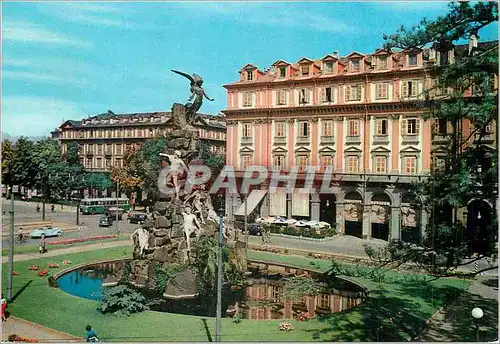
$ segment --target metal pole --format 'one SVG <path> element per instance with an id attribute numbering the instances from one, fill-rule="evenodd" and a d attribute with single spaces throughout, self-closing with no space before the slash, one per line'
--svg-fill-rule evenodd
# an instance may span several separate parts
<path id="1" fill-rule="evenodd" d="M 45 176 L 43 176 L 42 185 L 42 220 L 45 221 L 46 215 L 45 211 L 46 193 L 46 181 Z"/>
<path id="2" fill-rule="evenodd" d="M 245 240 L 246 245 L 245 248 L 245 257 L 248 258 L 248 249 L 249 233 L 247 223 L 247 204 L 248 196 L 249 195 L 245 194 L 244 207 L 244 222 Z"/>
<path id="3" fill-rule="evenodd" d="M 476 332 L 477 342 L 480 342 L 479 329 L 479 324 L 477 320 L 476 321 Z"/>
<path id="4" fill-rule="evenodd" d="M 218 252 L 218 264 L 217 287 L 217 297 L 216 320 L 216 342 L 221 342 L 221 326 L 222 304 L 222 285 L 223 281 L 222 268 L 222 255 L 223 233 L 223 217 L 221 214 L 219 217 L 219 229 Z"/>
<path id="5" fill-rule="evenodd" d="M 119 230 L 118 217 L 118 212 L 119 194 L 119 184 L 117 180 L 116 187 L 116 204 L 115 217 L 116 223 L 115 221 L 115 226 L 116 234 L 119 235 Z"/>
<path id="6" fill-rule="evenodd" d="M 79 219 L 80 207 L 80 203 L 81 201 L 79 199 L 75 202 L 77 203 L 76 206 L 76 224 L 78 227 L 80 223 Z M 79 198 L 79 195 L 78 196 Z"/>
<path id="7" fill-rule="evenodd" d="M 13 275 L 13 270 L 14 248 L 14 240 L 15 242 L 14 233 L 14 198 L 13 187 L 11 187 L 11 209 L 10 213 L 11 217 L 10 236 L 10 248 L 9 252 L 8 275 L 8 286 L 7 297 L 10 301 L 13 295 L 12 291 Z"/>

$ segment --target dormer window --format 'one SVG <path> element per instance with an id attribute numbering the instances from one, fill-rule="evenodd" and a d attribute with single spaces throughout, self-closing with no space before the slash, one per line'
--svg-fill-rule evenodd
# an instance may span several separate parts
<path id="1" fill-rule="evenodd" d="M 333 73 L 333 62 L 331 61 L 326 61 L 328 62 L 324 62 L 324 66 L 323 69 L 325 74 L 329 74 Z"/>
<path id="2" fill-rule="evenodd" d="M 301 75 L 304 76 L 308 76 L 310 72 L 310 66 L 308 65 L 302 65 L 301 68 Z"/>
<path id="3" fill-rule="evenodd" d="M 253 71 L 247 71 L 247 81 L 252 81 L 253 79 Z"/>
<path id="4" fill-rule="evenodd" d="M 408 66 L 412 67 L 417 66 L 417 54 L 415 53 L 413 53 L 408 55 Z"/>
<path id="5" fill-rule="evenodd" d="M 286 77 L 287 73 L 287 67 L 283 66 L 279 67 L 280 78 L 281 77 Z"/>
<path id="6" fill-rule="evenodd" d="M 358 59 L 356 60 L 351 60 L 350 63 L 351 67 L 351 71 L 359 71 L 360 69 L 360 60 Z"/>
<path id="7" fill-rule="evenodd" d="M 387 69 L 388 68 L 387 57 L 388 56 L 382 56 L 378 57 L 378 69 L 383 70 Z"/>

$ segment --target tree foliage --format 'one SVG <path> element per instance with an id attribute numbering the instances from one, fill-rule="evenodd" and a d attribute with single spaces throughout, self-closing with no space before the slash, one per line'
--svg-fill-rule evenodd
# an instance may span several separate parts
<path id="1" fill-rule="evenodd" d="M 488 129 L 497 117 L 498 92 L 494 85 L 494 74 L 498 74 L 498 42 L 478 46 L 470 52 L 465 49 L 455 55 L 454 63 L 429 68 L 429 74 L 436 79 L 435 85 L 424 90 L 423 100 L 416 103 L 423 110 L 425 120 L 436 119 L 450 123 L 453 129 L 449 140 L 440 147 L 446 157 L 443 167 L 434 169 L 427 180 L 413 187 L 416 199 L 424 200 L 423 208 L 430 214 L 430 221 L 425 232 L 425 238 L 420 245 L 398 242 L 379 250 L 367 249 L 368 255 L 381 266 L 394 268 L 406 263 L 415 264 L 435 276 L 448 276 L 458 274 L 457 269 L 478 259 L 496 257 L 497 222 L 495 208 L 483 213 L 483 217 L 488 216 L 489 222 L 483 221 L 463 222 L 458 215 L 459 209 L 467 209 L 473 199 L 495 205 L 498 176 L 497 172 L 498 156 L 496 149 L 484 143 L 490 134 Z M 497 2 L 482 3 L 459 2 L 450 4 L 448 14 L 431 21 L 425 19 L 417 26 L 410 29 L 402 28 L 394 34 L 384 36 L 386 49 L 398 48 L 405 50 L 427 47 L 434 43 L 434 48 L 447 50 L 464 39 L 468 40 L 471 34 L 479 36 L 481 29 L 498 21 Z M 438 91 L 445 88 L 453 90 L 437 100 Z M 469 122 L 471 129 L 466 131 Z"/>
<path id="2" fill-rule="evenodd" d="M 9 140 L 4 140 L 2 143 L 2 161 L 1 165 L 2 171 L 2 183 L 6 185 L 12 185 L 12 167 L 11 167 L 14 154 L 14 148 L 12 144 Z"/>

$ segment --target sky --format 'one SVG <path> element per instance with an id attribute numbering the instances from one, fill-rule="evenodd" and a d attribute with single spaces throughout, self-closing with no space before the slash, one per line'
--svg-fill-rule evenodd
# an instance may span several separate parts
<path id="1" fill-rule="evenodd" d="M 169 71 L 174 69 L 189 73 L 196 73 L 204 77 L 204 90 L 215 102 L 205 101 L 199 112 L 217 114 L 226 108 L 226 93 L 222 85 L 238 80 L 238 70 L 249 62 L 264 70 L 280 58 L 294 63 L 304 57 L 317 59 L 337 50 L 342 57 L 353 51 L 370 54 L 383 45 L 383 34 L 394 33 L 402 24 L 409 28 L 424 18 L 432 19 L 447 12 L 446 2 L 173 2 L 2 2 L 2 133 L 14 136 L 46 136 L 66 119 L 78 120 L 110 110 L 117 113 L 169 111 L 174 102 L 185 103 L 189 95 L 189 80 Z M 498 28 L 494 25 L 483 32 L 481 40 L 498 39 Z"/>

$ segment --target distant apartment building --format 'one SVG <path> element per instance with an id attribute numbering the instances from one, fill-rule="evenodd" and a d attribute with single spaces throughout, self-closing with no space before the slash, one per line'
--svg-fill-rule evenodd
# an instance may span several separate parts
<path id="1" fill-rule="evenodd" d="M 247 214 L 252 212 L 257 216 L 276 216 L 329 222 L 343 233 L 365 238 L 396 239 L 419 242 L 430 216 L 423 210 L 422 201 L 409 192 L 409 185 L 423 180 L 435 166 L 440 164 L 439 140 L 447 140 L 448 124 L 442 121 L 424 120 L 422 116 L 424 109 L 418 107 L 413 100 L 422 99 L 424 90 L 435 86 L 434 76 L 437 67 L 453 63 L 457 55 L 467 53 L 467 46 L 454 46 L 438 44 L 430 48 L 396 52 L 380 49 L 371 54 L 353 52 L 341 58 L 337 53 L 328 54 L 319 59 L 301 58 L 295 64 L 280 59 L 264 71 L 251 64 L 244 65 L 240 71 L 238 80 L 224 86 L 227 91 L 226 123 L 227 127 L 227 164 L 235 167 L 238 183 L 248 165 L 262 165 L 288 176 L 292 167 L 299 167 L 298 180 L 293 193 L 287 193 L 283 187 L 272 193 L 268 193 L 268 185 L 262 185 L 247 195 Z M 226 213 L 233 217 L 243 215 L 244 207 L 240 196 L 226 197 Z M 317 166 L 321 169 L 308 193 L 299 192 L 305 185 L 305 168 L 308 164 Z M 320 194 L 321 174 L 328 167 L 333 169 L 331 187 L 336 191 L 332 194 Z M 432 96 L 438 100 L 450 90 L 434 89 Z M 467 133 L 471 130 L 469 123 L 463 123 L 462 129 Z M 492 150 L 497 144 L 492 142 Z"/>
<path id="2" fill-rule="evenodd" d="M 94 171 L 109 172 L 112 166 L 119 167 L 123 166 L 123 159 L 126 151 L 139 148 L 146 140 L 167 135 L 172 129 L 171 112 L 160 112 L 125 114 L 116 114 L 109 112 L 80 120 L 68 120 L 63 123 L 52 133 L 52 137 L 60 142 L 62 152 L 67 153 L 68 142 L 76 142 L 79 147 L 80 161 L 87 170 Z M 200 114 L 193 124 L 198 131 L 198 139 L 208 143 L 212 152 L 225 155 L 226 135 L 225 120 L 219 116 Z"/>

